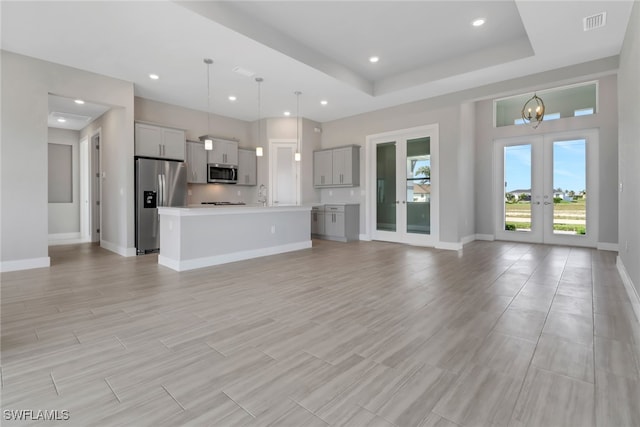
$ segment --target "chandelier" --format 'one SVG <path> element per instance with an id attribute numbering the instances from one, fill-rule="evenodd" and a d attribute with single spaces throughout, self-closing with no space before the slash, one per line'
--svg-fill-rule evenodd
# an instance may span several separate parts
<path id="1" fill-rule="evenodd" d="M 533 97 L 526 101 L 522 109 L 521 114 L 523 120 L 525 124 L 530 124 L 534 129 L 537 128 L 544 119 L 545 107 L 544 103 L 541 98 L 534 93 Z"/>

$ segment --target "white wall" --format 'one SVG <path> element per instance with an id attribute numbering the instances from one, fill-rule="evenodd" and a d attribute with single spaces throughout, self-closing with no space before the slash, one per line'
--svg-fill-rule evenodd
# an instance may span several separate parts
<path id="1" fill-rule="evenodd" d="M 72 152 L 72 201 L 68 203 L 48 203 L 48 234 L 55 238 L 55 235 L 69 235 L 67 238 L 79 238 L 80 228 L 80 196 L 79 189 L 80 185 L 79 168 L 79 146 L 80 132 L 73 130 L 53 128 L 48 128 L 48 142 L 51 143 L 71 146 Z M 69 236 L 76 232 L 78 236 Z"/>
<path id="2" fill-rule="evenodd" d="M 544 122 L 536 129 L 526 126 L 507 126 L 497 128 L 493 126 L 493 99 L 478 102 L 476 108 L 476 170 L 475 177 L 476 207 L 476 234 L 494 235 L 494 228 L 493 165 L 493 140 L 528 135 L 539 135 L 581 129 L 599 128 L 599 154 L 598 159 L 600 163 L 599 190 L 599 235 L 598 242 L 614 244 L 618 241 L 617 221 L 613 220 L 618 217 L 617 182 L 618 119 L 617 110 L 617 80 L 614 74 L 599 79 L 599 104 L 598 113 L 594 115 L 568 118 Z"/>
<path id="3" fill-rule="evenodd" d="M 640 216 L 640 88 L 639 80 L 640 72 L 640 29 L 637 24 L 640 20 L 640 5 L 637 1 L 633 7 L 620 58 L 620 67 L 618 79 L 619 131 L 619 180 L 624 189 L 619 193 L 619 256 L 638 294 L 640 294 L 640 227 L 638 223 Z"/>
<path id="4" fill-rule="evenodd" d="M 475 189 L 475 148 L 476 144 L 475 133 L 475 103 L 470 102 L 461 104 L 460 109 L 460 144 L 458 154 L 458 174 L 459 178 L 457 195 L 459 216 L 458 219 L 459 239 L 473 239 L 475 234 L 475 198 L 477 197 Z"/>
<path id="5" fill-rule="evenodd" d="M 134 248 L 133 171 L 133 87 L 131 83 L 8 52 L 1 51 L 2 82 L 1 177 L 0 181 L 1 197 L 1 249 L 0 260 L 2 270 L 30 268 L 49 265 L 48 250 L 47 167 L 47 137 L 48 95 L 53 94 L 73 98 L 80 98 L 93 102 L 122 107 L 123 111 L 119 135 L 109 155 L 105 157 L 103 165 L 114 190 L 104 194 L 103 202 L 112 206 L 119 215 L 113 226 L 118 229 L 110 231 L 118 239 L 112 243 L 119 248 Z"/>

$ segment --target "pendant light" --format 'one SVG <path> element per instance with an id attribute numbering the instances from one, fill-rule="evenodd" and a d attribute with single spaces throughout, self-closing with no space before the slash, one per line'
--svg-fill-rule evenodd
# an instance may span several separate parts
<path id="1" fill-rule="evenodd" d="M 294 92 L 297 98 L 296 115 L 296 141 L 297 147 L 294 156 L 295 161 L 301 161 L 300 145 L 299 126 L 300 115 L 299 114 L 299 98 L 301 94 L 300 90 L 296 92 Z"/>
<path id="2" fill-rule="evenodd" d="M 534 93 L 533 97 L 526 101 L 523 107 L 521 112 L 522 118 L 524 123 L 531 125 L 534 129 L 538 127 L 544 119 L 545 110 L 545 106 L 543 100 Z M 532 112 L 532 108 L 534 108 L 536 112 Z"/>
<path id="3" fill-rule="evenodd" d="M 258 85 L 258 129 L 258 144 L 262 143 L 261 134 L 261 130 L 262 126 L 261 121 L 261 83 L 263 82 L 263 78 L 257 76 L 255 79 Z M 263 147 L 259 144 L 256 148 L 256 156 L 261 157 L 263 156 Z"/>
<path id="4" fill-rule="evenodd" d="M 205 150 L 213 150 L 213 141 L 210 136 L 210 76 L 210 68 L 213 63 L 213 59 L 206 58 L 202 61 L 207 65 L 207 134 L 204 140 Z"/>

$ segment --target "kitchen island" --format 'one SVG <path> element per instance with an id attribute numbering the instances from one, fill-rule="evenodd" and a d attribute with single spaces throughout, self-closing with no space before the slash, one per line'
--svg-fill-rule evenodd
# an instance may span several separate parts
<path id="1" fill-rule="evenodd" d="M 160 252 L 158 256 L 158 263 L 178 271 L 182 271 L 310 248 L 312 244 L 310 234 L 310 206 L 287 206 L 269 207 L 245 205 L 246 206 L 186 207 L 158 207 L 160 218 Z"/>

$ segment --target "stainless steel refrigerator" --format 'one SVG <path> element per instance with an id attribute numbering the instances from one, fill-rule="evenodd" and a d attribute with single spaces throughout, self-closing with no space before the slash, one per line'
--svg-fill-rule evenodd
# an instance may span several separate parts
<path id="1" fill-rule="evenodd" d="M 137 158 L 135 166 L 136 206 L 136 242 L 137 254 L 156 252 L 160 250 L 159 231 L 159 222 L 158 207 L 165 206 L 186 206 L 187 200 L 187 189 L 186 166 L 184 162 L 177 161 Z"/>

